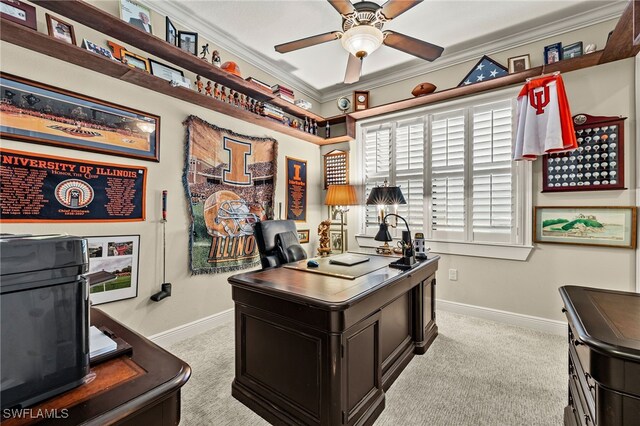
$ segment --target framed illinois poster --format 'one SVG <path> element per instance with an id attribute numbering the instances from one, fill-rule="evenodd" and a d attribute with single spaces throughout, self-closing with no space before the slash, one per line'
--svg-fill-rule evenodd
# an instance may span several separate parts
<path id="1" fill-rule="evenodd" d="M 307 200 L 307 161 L 288 157 L 286 157 L 287 182 L 286 189 L 286 219 L 302 222 L 306 222 Z"/>

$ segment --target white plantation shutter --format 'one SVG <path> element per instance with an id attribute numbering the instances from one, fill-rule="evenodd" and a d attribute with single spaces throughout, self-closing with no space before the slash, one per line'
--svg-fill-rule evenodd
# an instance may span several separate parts
<path id="1" fill-rule="evenodd" d="M 498 242 L 510 242 L 512 238 L 512 231 L 515 208 L 512 187 L 512 171 L 511 150 L 513 129 L 512 106 L 510 100 L 473 107 L 472 142 L 473 147 L 472 154 L 472 223 L 473 241 Z"/>
<path id="2" fill-rule="evenodd" d="M 431 121 L 431 168 L 430 172 L 431 194 L 431 234 L 432 238 L 459 239 L 464 239 L 465 219 L 465 116 L 463 109 L 434 115 Z"/>
<path id="3" fill-rule="evenodd" d="M 394 184 L 400 187 L 407 204 L 398 206 L 397 213 L 406 219 L 412 232 L 424 232 L 424 167 L 425 163 L 424 156 L 425 136 L 424 119 L 420 119 L 397 123 L 395 130 L 395 179 Z"/>
<path id="4" fill-rule="evenodd" d="M 365 193 L 364 202 L 367 199 L 372 189 L 376 186 L 383 185 L 385 180 L 390 181 L 391 147 L 391 125 L 384 125 L 364 129 L 364 171 Z M 377 206 L 366 206 L 365 229 L 374 229 L 378 226 L 377 211 Z"/>

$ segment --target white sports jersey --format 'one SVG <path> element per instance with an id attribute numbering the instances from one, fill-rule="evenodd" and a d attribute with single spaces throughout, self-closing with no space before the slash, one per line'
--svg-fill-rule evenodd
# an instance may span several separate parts
<path id="1" fill-rule="evenodd" d="M 561 75 L 553 75 L 529 81 L 522 89 L 517 99 L 517 124 L 516 139 L 513 151 L 513 160 L 534 160 L 540 155 L 547 153 L 570 151 L 577 148 L 577 144 L 570 111 Z"/>

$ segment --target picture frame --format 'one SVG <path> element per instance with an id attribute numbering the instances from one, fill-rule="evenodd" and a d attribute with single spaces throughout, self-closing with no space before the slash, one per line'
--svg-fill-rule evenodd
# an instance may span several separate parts
<path id="1" fill-rule="evenodd" d="M 93 306 L 137 297 L 138 293 L 140 235 L 125 235 L 123 236 L 92 236 L 86 237 L 89 256 L 89 271 L 84 275 L 90 286 L 89 296 Z"/>
<path id="2" fill-rule="evenodd" d="M 116 60 L 115 59 L 110 49 L 100 46 L 86 39 L 83 39 L 81 47 L 91 52 L 105 57 L 112 60 Z"/>
<path id="3" fill-rule="evenodd" d="M 62 20 L 47 13 L 45 14 L 47 25 L 48 32 L 49 36 L 73 45 L 76 45 L 76 40 L 74 26 Z"/>
<path id="4" fill-rule="evenodd" d="M 297 230 L 298 238 L 300 243 L 309 243 L 310 237 L 310 230 L 308 229 L 304 230 Z"/>
<path id="5" fill-rule="evenodd" d="M 136 68 L 144 71 L 148 73 L 150 72 L 150 67 L 149 60 L 146 58 L 128 51 L 124 50 L 121 53 L 121 61 L 125 64 L 132 68 Z"/>
<path id="6" fill-rule="evenodd" d="M 160 142 L 160 116 L 126 107 L 5 73 L 0 73 L 0 98 L 4 99 L 3 107 L 0 111 L 0 136 L 10 139 L 119 156 L 159 162 Z M 15 121 L 15 114 L 30 118 Z"/>
<path id="7" fill-rule="evenodd" d="M 341 150 L 333 150 L 323 156 L 324 164 L 324 189 L 327 189 L 329 185 L 338 185 L 349 184 L 349 151 Z"/>
<path id="8" fill-rule="evenodd" d="M 581 41 L 562 47 L 562 59 L 569 59 L 583 55 L 583 43 L 584 42 Z"/>
<path id="9" fill-rule="evenodd" d="M 592 206 L 580 207 L 540 206 L 534 208 L 534 242 L 539 243 L 570 244 L 577 245 L 598 246 L 635 249 L 637 241 L 637 207 L 631 206 Z"/>
<path id="10" fill-rule="evenodd" d="M 198 57 L 198 33 L 194 32 L 182 31 L 178 31 L 178 47 L 185 51 L 186 51 Z"/>
<path id="11" fill-rule="evenodd" d="M 5 19 L 27 27 L 37 31 L 36 10 L 34 6 L 15 0 L 0 0 L 0 16 Z"/>
<path id="12" fill-rule="evenodd" d="M 332 251 L 343 251 L 343 242 L 344 244 L 344 251 L 347 252 L 347 230 L 345 229 L 341 236 L 341 230 L 335 230 L 331 229 L 329 232 L 330 242 L 330 247 Z"/>
<path id="13" fill-rule="evenodd" d="M 340 214 L 338 208 L 340 206 L 327 206 L 328 210 L 328 216 L 331 220 L 332 225 L 340 225 Z M 346 213 L 343 215 L 344 219 L 344 224 L 346 227 L 347 223 L 347 219 L 348 215 Z"/>
<path id="14" fill-rule="evenodd" d="M 151 10 L 145 6 L 131 0 L 120 0 L 119 5 L 120 18 L 134 27 L 147 33 L 153 34 L 151 22 Z"/>
<path id="15" fill-rule="evenodd" d="M 559 61 L 563 59 L 562 43 L 558 43 L 552 44 L 544 47 L 544 64 L 546 65 L 554 63 Z"/>
<path id="16" fill-rule="evenodd" d="M 168 16 L 167 16 L 165 20 L 166 24 L 166 31 L 165 38 L 167 42 L 175 46 L 177 46 L 178 42 L 178 32 L 176 28 Z"/>
<path id="17" fill-rule="evenodd" d="M 295 158 L 286 156 L 285 159 L 287 182 L 285 195 L 286 217 L 287 220 L 293 220 L 297 222 L 306 222 L 308 201 L 307 186 L 307 161 L 302 159 Z"/>
<path id="18" fill-rule="evenodd" d="M 522 55 L 514 57 L 508 58 L 508 68 L 509 74 L 512 74 L 530 69 L 531 65 L 530 64 L 530 54 L 525 54 L 527 55 Z"/>
<path id="19" fill-rule="evenodd" d="M 148 60 L 150 68 L 150 73 L 153 75 L 168 81 L 182 81 L 184 78 L 184 73 L 183 71 L 165 64 L 161 63 L 149 58 Z"/>

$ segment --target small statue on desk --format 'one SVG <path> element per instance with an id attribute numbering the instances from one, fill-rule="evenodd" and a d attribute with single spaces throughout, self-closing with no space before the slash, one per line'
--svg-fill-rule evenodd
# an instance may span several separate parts
<path id="1" fill-rule="evenodd" d="M 213 96 L 212 91 L 213 87 L 212 86 L 212 82 L 210 81 L 208 81 L 206 86 L 205 89 L 205 94 L 208 96 Z"/>
<path id="2" fill-rule="evenodd" d="M 331 252 L 330 243 L 329 230 L 331 226 L 331 221 L 332 220 L 328 219 L 321 222 L 318 227 L 319 244 L 318 253 L 321 256 L 328 256 Z"/>
<path id="3" fill-rule="evenodd" d="M 203 89 L 204 86 L 200 75 L 197 75 L 195 84 L 196 88 L 199 93 L 202 93 Z"/>
<path id="4" fill-rule="evenodd" d="M 216 50 L 214 50 L 212 54 L 212 64 L 217 67 L 221 67 L 221 59 L 218 51 Z"/>
<path id="5" fill-rule="evenodd" d="M 209 45 L 208 43 L 204 45 L 203 44 L 202 49 L 200 55 L 201 55 L 201 59 L 206 60 L 207 60 L 206 55 L 210 54 L 209 53 Z"/>

